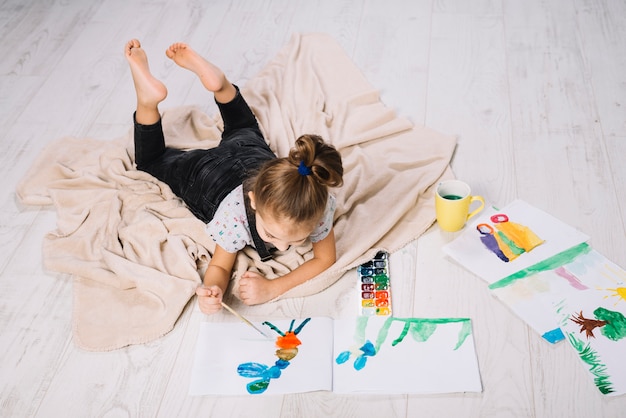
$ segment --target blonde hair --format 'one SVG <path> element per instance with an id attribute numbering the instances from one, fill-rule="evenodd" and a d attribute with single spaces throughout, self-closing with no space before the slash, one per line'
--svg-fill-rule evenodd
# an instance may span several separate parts
<path id="1" fill-rule="evenodd" d="M 264 213 L 268 213 L 278 220 L 287 219 L 296 223 L 316 222 L 323 216 L 328 200 L 328 187 L 340 187 L 343 183 L 343 169 L 341 155 L 333 146 L 326 143 L 319 135 L 303 135 L 296 140 L 295 145 L 290 151 L 287 157 L 270 160 L 263 165 L 255 177 L 250 178 L 247 189 L 254 193 L 256 210 Z"/>

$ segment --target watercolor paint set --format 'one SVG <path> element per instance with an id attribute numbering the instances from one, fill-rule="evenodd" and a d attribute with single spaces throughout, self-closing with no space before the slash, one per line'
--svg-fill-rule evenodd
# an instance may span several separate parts
<path id="1" fill-rule="evenodd" d="M 383 251 L 379 251 L 373 259 L 357 267 L 358 282 L 359 290 L 360 316 L 391 316 L 392 312 L 391 299 L 391 292 L 389 268 L 389 254 Z"/>

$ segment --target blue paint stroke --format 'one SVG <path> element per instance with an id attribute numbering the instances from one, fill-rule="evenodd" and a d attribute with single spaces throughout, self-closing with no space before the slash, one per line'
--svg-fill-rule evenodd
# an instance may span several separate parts
<path id="1" fill-rule="evenodd" d="M 242 377 L 253 378 L 261 378 L 247 384 L 246 387 L 249 394 L 259 394 L 264 392 L 268 387 L 271 379 L 278 379 L 281 375 L 281 371 L 290 365 L 289 361 L 278 359 L 273 366 L 269 367 L 263 364 L 252 362 L 244 363 L 239 365 L 237 371 Z"/>
<path id="2" fill-rule="evenodd" d="M 373 344 L 368 340 L 359 348 L 360 354 L 356 357 L 354 361 L 353 366 L 355 370 L 360 370 L 364 368 L 367 362 L 367 357 L 372 357 L 376 354 L 376 350 Z M 337 364 L 342 364 L 348 361 L 353 353 L 348 350 L 342 352 L 337 356 L 336 361 Z"/>
<path id="3" fill-rule="evenodd" d="M 509 260 L 499 247 L 495 237 L 491 234 L 483 235 L 479 238 L 486 248 L 498 256 L 501 260 L 505 262 L 509 262 Z"/>
<path id="4" fill-rule="evenodd" d="M 549 331 L 543 334 L 542 337 L 543 338 L 550 343 L 554 344 L 561 341 L 565 339 L 565 336 L 560 328 L 556 328 L 554 329 Z"/>

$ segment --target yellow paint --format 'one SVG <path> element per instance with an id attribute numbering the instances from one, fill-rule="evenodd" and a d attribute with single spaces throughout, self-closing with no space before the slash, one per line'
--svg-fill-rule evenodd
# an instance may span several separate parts
<path id="1" fill-rule="evenodd" d="M 502 232 L 518 246 L 528 252 L 544 242 L 545 241 L 540 238 L 528 227 L 509 221 L 510 222 L 497 223 L 495 224 L 496 228 Z"/>
<path id="2" fill-rule="evenodd" d="M 626 301 L 626 287 L 620 287 L 616 288 L 608 288 L 604 290 L 614 291 L 615 293 L 608 295 L 604 297 L 606 299 L 610 297 L 616 297 L 621 298 L 621 301 L 622 300 Z M 618 304 L 620 302 L 619 298 L 614 305 L 614 306 Z"/>
<path id="3" fill-rule="evenodd" d="M 500 249 L 507 258 L 511 261 L 517 258 L 519 256 L 513 252 L 510 248 L 502 239 L 497 233 L 492 234 L 496 240 L 498 245 Z"/>
<path id="4" fill-rule="evenodd" d="M 496 293 L 500 299 L 510 304 L 515 304 L 521 301 L 526 301 L 534 299 L 537 295 L 549 292 L 551 289 L 549 281 L 543 279 L 543 275 L 538 274 L 527 277 L 523 280 L 517 280 L 511 285 L 497 290 Z"/>
<path id="5" fill-rule="evenodd" d="M 610 273 L 608 274 L 604 272 L 603 271 L 603 276 L 618 284 L 626 280 L 626 271 L 620 269 L 616 269 L 609 265 L 610 264 L 606 264 L 602 267 Z"/>

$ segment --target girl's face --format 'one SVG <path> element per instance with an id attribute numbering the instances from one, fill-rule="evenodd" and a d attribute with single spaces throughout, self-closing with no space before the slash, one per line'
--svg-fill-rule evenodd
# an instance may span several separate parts
<path id="1" fill-rule="evenodd" d="M 278 250 L 283 251 L 287 250 L 292 245 L 297 246 L 302 245 L 313 231 L 314 228 L 307 225 L 295 225 L 287 221 L 277 221 L 271 216 L 262 216 L 257 210 L 256 217 L 256 225 L 260 238 L 269 243 L 275 246 Z"/>
<path id="2" fill-rule="evenodd" d="M 259 235 L 262 240 L 273 245 L 280 251 L 284 251 L 293 245 L 297 246 L 302 245 L 311 234 L 315 228 L 315 223 L 295 223 L 287 219 L 277 219 L 269 213 L 262 213 L 257 208 L 254 193 L 248 192 L 251 206 L 256 212 L 256 228 Z"/>

